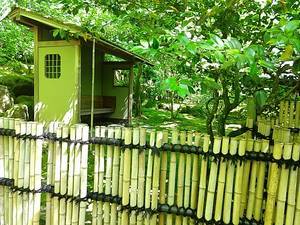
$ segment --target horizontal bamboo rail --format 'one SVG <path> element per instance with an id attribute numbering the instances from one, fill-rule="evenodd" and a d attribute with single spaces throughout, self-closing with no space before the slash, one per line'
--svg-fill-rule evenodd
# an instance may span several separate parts
<path id="1" fill-rule="evenodd" d="M 41 209 L 46 208 L 46 224 L 69 225 L 85 224 L 89 220 L 95 225 L 105 224 L 109 225 L 158 224 L 280 224 L 298 225 L 300 218 L 300 180 L 299 176 L 300 160 L 300 145 L 287 129 L 275 131 L 267 120 L 258 122 L 258 131 L 269 139 L 250 138 L 249 133 L 243 137 L 216 137 L 212 144 L 208 135 L 191 132 L 173 130 L 169 132 L 117 126 L 95 127 L 95 135 L 90 137 L 88 125 L 82 124 L 67 126 L 53 121 L 46 130 L 41 123 L 23 121 L 16 119 L 0 118 L 0 225 L 39 225 L 41 218 Z M 42 207 L 41 196 L 45 196 L 46 205 Z M 92 175 L 93 183 L 88 183 L 88 175 Z M 42 168 L 42 161 L 46 164 Z"/>

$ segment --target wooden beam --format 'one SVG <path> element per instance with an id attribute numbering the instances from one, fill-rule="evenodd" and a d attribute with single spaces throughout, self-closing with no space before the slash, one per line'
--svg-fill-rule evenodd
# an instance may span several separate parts
<path id="1" fill-rule="evenodd" d="M 133 66 L 131 66 L 130 69 L 129 83 L 128 88 L 128 125 L 131 126 L 132 124 L 132 114 L 133 98 L 133 85 L 134 75 Z"/>

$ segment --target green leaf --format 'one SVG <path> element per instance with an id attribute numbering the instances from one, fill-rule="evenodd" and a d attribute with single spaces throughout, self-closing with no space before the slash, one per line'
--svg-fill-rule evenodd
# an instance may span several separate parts
<path id="1" fill-rule="evenodd" d="M 291 20 L 293 21 L 289 21 L 284 27 L 285 28 L 283 28 L 286 33 L 290 33 L 295 31 L 299 26 L 300 24 L 300 20 Z"/>
<path id="2" fill-rule="evenodd" d="M 53 33 L 53 37 L 56 38 L 60 31 L 59 29 L 54 29 Z"/>
<path id="3" fill-rule="evenodd" d="M 185 84 L 181 84 L 178 86 L 177 93 L 178 95 L 183 98 L 187 96 L 189 94 L 190 94 L 188 86 Z"/>
<path id="4" fill-rule="evenodd" d="M 215 90 L 219 90 L 221 89 L 221 85 L 218 83 L 212 78 L 208 77 L 204 77 L 202 83 L 202 85 L 206 86 L 207 88 Z"/>
<path id="5" fill-rule="evenodd" d="M 219 47 L 223 47 L 224 45 L 224 43 L 220 37 L 216 35 L 211 35 L 211 40 Z"/>
<path id="6" fill-rule="evenodd" d="M 155 38 L 153 38 L 152 41 L 152 48 L 154 49 L 158 49 L 159 47 L 159 41 Z"/>
<path id="7" fill-rule="evenodd" d="M 274 64 L 272 62 L 264 60 L 259 60 L 259 64 L 263 67 L 268 68 L 266 69 L 274 70 L 275 68 Z"/>

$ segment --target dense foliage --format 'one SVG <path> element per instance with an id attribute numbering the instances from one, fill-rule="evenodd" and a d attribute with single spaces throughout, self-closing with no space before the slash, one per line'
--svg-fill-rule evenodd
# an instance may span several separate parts
<path id="1" fill-rule="evenodd" d="M 154 106 L 159 103 L 168 103 L 172 112 L 172 117 L 176 117 L 174 110 L 174 104 L 188 104 L 193 106 L 199 104 L 207 119 L 206 123 L 207 131 L 212 134 L 215 126 L 218 134 L 224 135 L 226 122 L 230 113 L 241 105 L 249 97 L 253 96 L 256 101 L 257 113 L 270 113 L 281 99 L 288 97 L 295 93 L 299 92 L 300 60 L 300 1 L 272 1 L 268 0 L 254 1 L 240 0 L 220 1 L 177 0 L 163 1 L 157 0 L 149 1 L 137 0 L 133 1 L 117 0 L 104 1 L 80 0 L 52 0 L 48 1 L 34 0 L 28 1 L 22 0 L 17 3 L 27 8 L 68 21 L 80 24 L 86 30 L 107 38 L 151 60 L 155 66 L 144 68 L 141 78 L 137 80 L 135 89 L 137 105 Z M 7 59 L 18 60 L 27 63 L 32 62 L 30 36 L 18 35 L 23 29 L 4 20 L 0 25 L 1 37 L 0 63 L 7 63 Z"/>

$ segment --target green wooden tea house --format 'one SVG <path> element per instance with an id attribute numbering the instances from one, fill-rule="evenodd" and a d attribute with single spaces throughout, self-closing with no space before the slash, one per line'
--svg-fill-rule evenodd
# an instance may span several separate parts
<path id="1" fill-rule="evenodd" d="M 138 63 L 145 63 L 151 65 L 148 61 L 137 55 L 128 51 L 117 45 L 109 41 L 102 38 L 97 38 L 89 33 L 83 32 L 81 27 L 56 20 L 22 8 L 16 8 L 9 13 L 8 17 L 18 23 L 29 27 L 34 33 L 34 62 L 35 66 L 34 87 L 35 120 L 40 122 L 59 121 L 69 124 L 83 122 L 106 121 L 124 120 L 131 123 L 132 111 L 133 79 L 134 77 L 133 66 Z M 54 37 L 53 32 L 58 29 L 68 31 L 69 36 L 69 40 L 64 40 L 57 36 Z M 113 58 L 114 60 L 107 60 L 107 58 Z"/>

